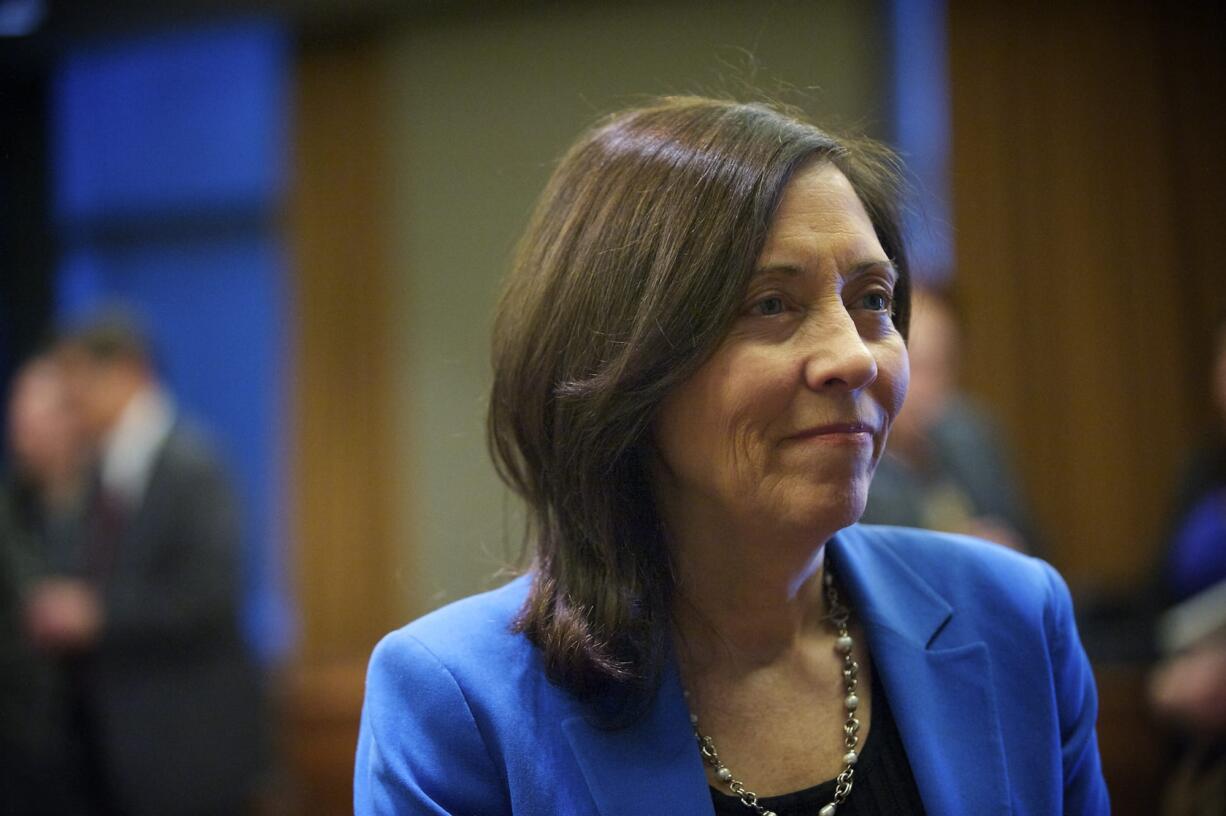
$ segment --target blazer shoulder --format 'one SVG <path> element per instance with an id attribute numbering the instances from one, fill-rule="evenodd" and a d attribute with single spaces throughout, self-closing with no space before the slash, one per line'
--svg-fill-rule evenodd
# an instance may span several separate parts
<path id="1" fill-rule="evenodd" d="M 988 597 L 1007 598 L 1023 606 L 1041 606 L 1051 603 L 1053 589 L 1067 593 L 1063 581 L 1053 567 L 1040 559 L 1016 552 L 1000 545 L 970 536 L 909 528 L 868 525 L 857 525 L 853 530 L 866 550 L 877 553 L 877 557 L 895 561 L 921 578 L 946 598 Z"/>
<path id="2" fill-rule="evenodd" d="M 518 641 L 527 641 L 509 631 L 522 589 L 514 582 L 503 588 L 458 601 L 429 614 L 384 637 L 373 652 L 368 670 L 354 776 L 355 813 L 508 813 L 508 780 L 496 712 L 507 711 L 516 719 L 523 706 L 502 699 L 513 692 L 514 683 L 495 682 L 510 676 Z"/>
<path id="3" fill-rule="evenodd" d="M 377 646 L 371 659 L 371 670 L 388 669 L 406 661 L 415 661 L 423 650 L 452 674 L 480 674 L 497 670 L 497 665 L 522 656 L 532 648 L 523 636 L 512 631 L 513 623 L 526 597 L 529 576 L 522 576 L 499 588 L 459 600 L 433 611 L 386 635 Z"/>

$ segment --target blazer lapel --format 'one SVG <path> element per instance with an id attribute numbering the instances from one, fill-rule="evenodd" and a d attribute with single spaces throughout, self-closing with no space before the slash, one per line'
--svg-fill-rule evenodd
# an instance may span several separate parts
<path id="1" fill-rule="evenodd" d="M 1011 814 L 1008 776 L 988 649 L 982 641 L 960 642 L 949 633 L 949 623 L 958 612 L 925 581 L 887 549 L 866 540 L 863 531 L 850 527 L 831 540 L 833 565 L 851 600 L 853 611 L 864 624 L 873 661 L 889 699 L 925 809 L 929 814 L 983 816 Z"/>
<path id="2" fill-rule="evenodd" d="M 676 667 L 671 664 L 647 714 L 629 727 L 615 730 L 601 728 L 580 715 L 562 723 L 600 816 L 649 816 L 653 814 L 713 814 L 713 808 L 698 750 L 694 741 Z"/>

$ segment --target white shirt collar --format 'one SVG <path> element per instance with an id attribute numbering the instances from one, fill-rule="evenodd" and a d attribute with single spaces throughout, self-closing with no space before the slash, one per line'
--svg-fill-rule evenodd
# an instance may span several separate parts
<path id="1" fill-rule="evenodd" d="M 101 480 L 103 489 L 121 498 L 129 508 L 136 508 L 143 498 L 156 457 L 172 428 L 175 418 L 175 408 L 168 394 L 156 386 L 149 386 L 133 396 L 121 412 L 118 422 L 105 436 L 101 445 Z"/>

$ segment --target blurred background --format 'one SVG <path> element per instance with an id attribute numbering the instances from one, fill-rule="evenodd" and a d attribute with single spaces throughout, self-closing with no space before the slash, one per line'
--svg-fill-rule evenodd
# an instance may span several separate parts
<path id="1" fill-rule="evenodd" d="M 287 0 L 207 2 L 0 0 L 0 377 L 7 385 L 57 328 L 119 302 L 141 317 L 161 387 L 208 432 L 241 506 L 241 598 L 236 611 L 247 650 L 263 671 L 270 748 L 257 793 L 260 813 L 346 813 L 366 657 L 381 634 L 443 603 L 492 585 L 520 551 L 519 515 L 485 455 L 483 424 L 490 318 L 499 280 L 555 159 L 597 116 L 666 92 L 781 99 L 805 110 L 820 124 L 875 135 L 901 151 L 915 186 L 909 214 L 917 278 L 938 293 L 957 329 L 950 382 L 990 428 L 1008 507 L 963 511 L 975 530 L 1050 559 L 1072 586 L 1101 688 L 1100 743 L 1117 813 L 1154 813 L 1190 736 L 1152 703 L 1153 615 L 1178 598 L 1166 580 L 1190 461 L 1214 449 L 1226 428 L 1226 396 L 1215 409 L 1213 374 L 1226 323 L 1226 279 L 1219 265 L 1226 182 L 1226 17 L 1218 3 L 968 2 L 949 0 L 468 2 L 464 0 Z M 959 507 L 975 500 L 973 474 Z"/>

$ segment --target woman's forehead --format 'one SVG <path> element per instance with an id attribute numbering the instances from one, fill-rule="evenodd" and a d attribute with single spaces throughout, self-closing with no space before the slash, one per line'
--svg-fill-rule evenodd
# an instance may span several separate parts
<path id="1" fill-rule="evenodd" d="M 800 171 L 789 183 L 773 219 L 755 269 L 757 275 L 794 274 L 817 268 L 833 269 L 846 274 L 876 269 L 898 275 L 876 234 L 872 221 L 850 182 L 839 169 L 827 162 L 808 166 Z"/>
<path id="2" fill-rule="evenodd" d="M 768 230 L 767 244 L 790 237 L 798 231 L 804 234 L 812 232 L 837 234 L 841 233 L 854 234 L 873 231 L 871 219 L 849 179 L 835 166 L 827 161 L 808 165 L 801 169 L 787 184 Z"/>

